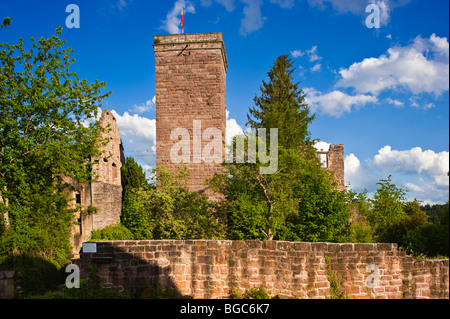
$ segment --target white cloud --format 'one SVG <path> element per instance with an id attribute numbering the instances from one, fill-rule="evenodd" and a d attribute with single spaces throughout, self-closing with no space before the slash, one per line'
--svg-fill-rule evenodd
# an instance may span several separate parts
<path id="1" fill-rule="evenodd" d="M 183 9 L 184 14 L 189 13 L 195 13 L 195 8 L 193 4 L 188 0 L 177 0 L 175 3 L 173 8 L 167 13 L 166 19 L 161 27 L 164 30 L 170 33 L 170 34 L 174 34 L 181 33 L 181 12 Z"/>
<path id="2" fill-rule="evenodd" d="M 321 69 L 321 65 L 322 64 L 318 63 L 314 65 L 310 70 L 313 72 L 320 71 Z"/>
<path id="3" fill-rule="evenodd" d="M 242 127 L 238 124 L 236 120 L 232 118 L 230 120 L 229 116 L 229 112 L 227 109 L 226 114 L 226 145 L 230 145 L 232 142 L 233 137 L 239 134 L 243 134 L 243 130 Z"/>
<path id="4" fill-rule="evenodd" d="M 116 0 L 115 3 L 110 6 L 114 9 L 120 9 L 118 10 L 122 11 L 127 8 L 129 4 L 132 0 Z"/>
<path id="5" fill-rule="evenodd" d="M 371 0 L 370 2 L 377 5 L 379 7 L 380 13 L 380 25 L 383 26 L 388 25 L 388 24 L 390 20 L 390 13 L 391 9 L 389 8 L 388 3 L 386 0 Z"/>
<path id="6" fill-rule="evenodd" d="M 328 152 L 331 144 L 328 143 L 323 141 L 318 141 L 320 142 L 317 142 L 314 146 L 318 151 L 327 152 Z"/>
<path id="7" fill-rule="evenodd" d="M 338 117 L 342 116 L 342 114 L 346 112 L 350 113 L 352 110 L 352 108 L 358 108 L 363 106 L 369 103 L 374 103 L 378 101 L 377 97 L 369 95 L 358 95 L 352 96 L 345 93 L 337 90 L 327 93 L 323 94 L 319 91 L 312 88 L 305 88 L 304 91 L 306 94 L 306 100 L 309 106 L 313 112 L 320 112 L 331 116 Z"/>
<path id="8" fill-rule="evenodd" d="M 449 186 L 449 181 L 447 175 L 449 168 L 449 152 L 444 152 L 436 153 L 431 150 L 424 151 L 419 147 L 404 151 L 392 150 L 391 146 L 386 146 L 379 150 L 377 155 L 374 158 L 372 166 L 376 168 L 383 169 L 388 168 L 395 171 L 407 174 L 419 174 L 424 175 L 433 181 L 439 186 Z"/>
<path id="9" fill-rule="evenodd" d="M 281 8 L 292 8 L 294 6 L 295 2 L 294 0 L 270 0 L 270 3 L 275 4 L 279 4 Z"/>
<path id="10" fill-rule="evenodd" d="M 261 8 L 262 4 L 262 0 L 240 0 L 247 5 L 244 8 L 244 17 L 241 22 L 240 34 L 245 36 L 262 28 L 266 18 L 262 16 Z"/>
<path id="11" fill-rule="evenodd" d="M 393 47 L 388 49 L 387 53 L 377 58 L 367 58 L 360 62 L 355 62 L 348 68 L 339 70 L 341 78 L 337 83 L 337 87 L 353 87 L 358 93 L 371 93 L 377 95 L 384 90 L 404 89 L 408 90 L 414 94 L 425 93 L 432 93 L 438 96 L 449 89 L 449 66 L 448 57 L 446 60 L 442 58 L 448 55 L 448 40 L 445 38 L 436 37 L 434 33 L 428 40 L 418 36 L 411 45 L 403 47 Z"/>
<path id="12" fill-rule="evenodd" d="M 154 96 L 151 100 L 147 100 L 144 104 L 140 105 L 136 105 L 136 104 L 129 110 L 131 113 L 135 113 L 140 114 L 147 112 L 154 109 L 155 108 L 156 100 L 156 96 Z"/>
<path id="13" fill-rule="evenodd" d="M 402 102 L 398 100 L 390 98 L 386 98 L 384 101 L 387 103 L 394 105 L 396 107 L 400 107 L 404 106 L 404 102 Z"/>
<path id="14" fill-rule="evenodd" d="M 434 203 L 443 203 L 447 201 L 449 197 L 449 180 L 447 174 L 449 170 L 449 152 L 444 151 L 439 153 L 429 150 L 422 150 L 419 146 L 408 150 L 394 150 L 388 145 L 379 150 L 377 154 L 372 159 L 368 159 L 362 163 L 353 153 L 345 157 L 345 182 L 351 184 L 351 188 L 360 192 L 365 188 L 372 192 L 376 190 L 378 181 L 392 174 L 392 179 L 397 186 L 409 191 L 408 195 L 411 199 L 416 198 L 425 202 Z"/>
<path id="15" fill-rule="evenodd" d="M 317 61 L 323 58 L 319 56 L 318 57 L 317 50 L 317 45 L 316 45 L 311 48 L 311 49 L 306 51 L 306 52 L 309 57 L 309 61 L 312 62 Z"/>
<path id="16" fill-rule="evenodd" d="M 293 57 L 295 58 L 302 57 L 305 53 L 300 50 L 295 50 L 290 52 Z"/>
<path id="17" fill-rule="evenodd" d="M 434 32 L 430 37 L 430 39 L 429 39 L 433 46 L 433 51 L 437 52 L 442 55 L 442 56 L 448 60 L 449 58 L 449 43 L 447 38 L 444 38 L 436 36 Z"/>
<path id="18" fill-rule="evenodd" d="M 128 153 L 135 158 L 140 164 L 154 167 L 156 164 L 156 120 L 143 117 L 137 114 L 131 115 L 126 111 L 122 116 L 112 109 L 113 114 L 116 119 L 125 150 Z"/>
<path id="19" fill-rule="evenodd" d="M 214 0 L 218 3 L 221 4 L 225 7 L 228 12 L 232 12 L 233 11 L 235 7 L 234 4 L 234 0 Z M 201 0 L 201 5 L 205 7 L 210 7 L 213 1 L 211 0 Z"/>

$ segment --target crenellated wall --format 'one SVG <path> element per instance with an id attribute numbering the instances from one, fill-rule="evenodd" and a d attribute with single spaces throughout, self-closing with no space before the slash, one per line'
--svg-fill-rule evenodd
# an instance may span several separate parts
<path id="1" fill-rule="evenodd" d="M 396 244 L 313 243 L 272 241 L 219 241 L 197 240 L 177 241 L 173 240 L 159 241 L 117 241 L 97 243 L 97 253 L 91 254 L 83 253 L 80 259 L 75 261 L 86 275 L 88 267 L 96 263 L 98 267 L 98 275 L 103 283 L 108 286 L 129 289 L 144 289 L 158 284 L 173 287 L 182 295 L 198 298 L 227 298 L 233 288 L 242 292 L 253 287 L 264 286 L 273 296 L 280 295 L 287 297 L 320 299 L 330 295 L 329 282 L 327 278 L 328 268 L 325 256 L 329 257 L 332 272 L 341 277 L 341 290 L 348 294 L 348 298 L 383 298 L 387 299 L 440 298 L 449 298 L 449 260 L 417 260 L 398 250 Z"/>

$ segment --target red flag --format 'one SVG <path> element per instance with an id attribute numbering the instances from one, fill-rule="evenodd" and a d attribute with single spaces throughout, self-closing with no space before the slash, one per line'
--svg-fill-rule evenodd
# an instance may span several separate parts
<path id="1" fill-rule="evenodd" d="M 181 17 L 181 28 L 184 29 L 184 19 L 183 10 L 182 8 Z"/>

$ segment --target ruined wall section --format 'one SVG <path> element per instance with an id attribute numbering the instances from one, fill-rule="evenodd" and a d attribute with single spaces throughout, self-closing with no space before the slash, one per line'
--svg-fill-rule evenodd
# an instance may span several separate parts
<path id="1" fill-rule="evenodd" d="M 171 132 L 176 128 L 183 128 L 188 130 L 190 137 L 190 156 L 189 163 L 185 163 L 191 172 L 190 190 L 202 193 L 205 189 L 204 180 L 221 171 L 221 165 L 214 163 L 196 162 L 195 158 L 201 156 L 198 149 L 194 149 L 194 139 L 198 139 L 201 144 L 201 151 L 208 142 L 193 131 L 193 120 L 200 121 L 202 133 L 208 128 L 216 128 L 220 130 L 222 137 L 222 163 L 225 157 L 226 101 L 226 79 L 227 61 L 222 33 L 200 33 L 198 34 L 182 34 L 159 36 L 154 37 L 155 70 L 156 84 L 156 129 L 157 167 L 162 166 L 174 171 L 180 165 L 171 160 L 170 151 L 179 140 L 171 140 Z"/>
<path id="2" fill-rule="evenodd" d="M 331 144 L 328 150 L 321 150 L 316 153 L 320 160 L 323 168 L 333 172 L 338 185 L 338 189 L 342 191 L 345 189 L 344 158 L 344 144 Z"/>
<path id="3" fill-rule="evenodd" d="M 103 110 L 98 123 L 106 129 L 101 134 L 101 139 L 105 139 L 108 143 L 100 148 L 101 154 L 90 159 L 92 164 L 93 181 L 88 183 L 78 183 L 66 177 L 65 180 L 71 187 L 71 192 L 70 197 L 75 199 L 71 204 L 73 208 L 80 206 L 82 207 L 74 214 L 74 224 L 72 228 L 71 244 L 73 248 L 73 253 L 77 255 L 82 246 L 82 242 L 87 242 L 93 230 L 101 229 L 110 225 L 114 225 L 120 223 L 120 216 L 122 205 L 122 181 L 121 168 L 125 161 L 124 150 L 120 136 L 116 120 L 110 110 Z"/>
<path id="4" fill-rule="evenodd" d="M 334 172 L 337 183 L 340 190 L 345 190 L 344 169 L 344 144 L 331 144 L 328 153 L 328 169 Z"/>

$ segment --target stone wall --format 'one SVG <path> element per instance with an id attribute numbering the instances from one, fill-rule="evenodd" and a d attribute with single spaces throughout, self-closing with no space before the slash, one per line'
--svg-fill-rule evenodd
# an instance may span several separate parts
<path id="1" fill-rule="evenodd" d="M 317 155 L 320 159 L 322 163 L 322 167 L 333 172 L 338 185 L 338 189 L 342 191 L 345 189 L 345 181 L 344 176 L 345 178 L 344 165 L 344 144 L 331 144 L 328 150 L 322 150 L 317 152 Z M 325 155 L 325 158 L 321 157 Z"/>
<path id="2" fill-rule="evenodd" d="M 0 299 L 10 299 L 14 298 L 15 290 L 14 279 L 15 271 L 13 270 L 11 271 L 0 271 Z"/>
<path id="3" fill-rule="evenodd" d="M 344 169 L 344 144 L 331 144 L 328 153 L 328 169 L 334 172 L 337 183 L 340 190 L 345 190 Z"/>
<path id="4" fill-rule="evenodd" d="M 82 274 L 86 275 L 88 267 L 95 263 L 98 267 L 98 275 L 103 283 L 108 286 L 129 289 L 144 289 L 158 284 L 173 287 L 181 294 L 195 298 L 227 298 L 231 290 L 237 289 L 243 292 L 247 289 L 264 285 L 266 289 L 272 296 L 279 295 L 298 298 L 320 299 L 330 295 L 329 282 L 327 278 L 328 268 L 325 256 L 329 257 L 332 271 L 341 277 L 341 290 L 348 294 L 348 298 L 384 298 L 388 299 L 439 298 L 449 298 L 449 260 L 417 260 L 397 250 L 397 244 L 308 243 L 300 242 L 265 241 L 217 241 L 197 240 L 183 241 L 168 240 L 164 241 L 117 241 L 97 243 L 97 254 L 82 254 L 81 259 L 74 261 L 82 268 Z"/>

